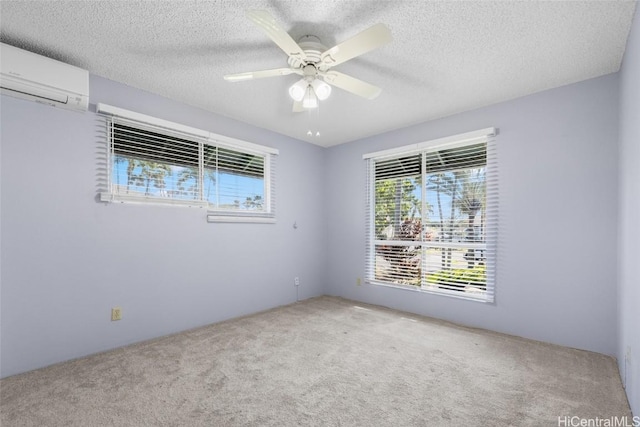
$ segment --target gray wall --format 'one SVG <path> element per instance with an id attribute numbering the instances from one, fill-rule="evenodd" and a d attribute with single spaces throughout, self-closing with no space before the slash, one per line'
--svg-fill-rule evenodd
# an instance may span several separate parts
<path id="1" fill-rule="evenodd" d="M 208 224 L 204 209 L 126 204 L 105 204 L 96 202 L 96 164 L 100 149 L 96 114 L 89 112 L 81 114 L 1 96 L 2 120 L 1 199 L 1 377 L 96 352 L 296 301 L 294 276 L 300 276 L 299 299 L 323 294 L 326 223 L 323 210 L 324 151 L 319 147 L 249 126 L 110 81 L 91 76 L 91 103 L 103 102 L 161 118 L 279 149 L 277 172 L 277 224 Z M 111 306 L 122 306 L 123 321 L 110 322 Z"/>
<path id="2" fill-rule="evenodd" d="M 626 379 L 626 390 L 634 414 L 640 415 L 640 284 L 638 264 L 640 260 L 640 80 L 640 8 L 636 8 L 633 26 L 629 37 L 620 75 L 620 210 L 619 247 L 619 341 L 618 360 L 622 377 Z"/>
<path id="3" fill-rule="evenodd" d="M 473 111 L 414 126 L 328 149 L 326 160 L 327 173 L 326 210 L 329 227 L 327 246 L 328 293 L 332 294 L 525 337 L 613 355 L 617 352 L 616 327 L 617 198 L 618 74 L 613 74 Z M 501 211 L 496 305 L 467 301 L 413 291 L 372 285 L 356 286 L 356 279 L 364 275 L 365 245 L 364 199 L 365 167 L 362 155 L 366 153 L 475 130 L 492 126 L 499 128 L 499 147 Z"/>

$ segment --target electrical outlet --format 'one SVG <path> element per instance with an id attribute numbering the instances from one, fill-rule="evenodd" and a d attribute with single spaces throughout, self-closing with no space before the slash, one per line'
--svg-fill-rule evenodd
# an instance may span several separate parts
<path id="1" fill-rule="evenodd" d="M 296 276 L 294 279 L 294 284 L 296 287 L 300 285 L 300 282 L 299 277 Z"/>
<path id="2" fill-rule="evenodd" d="M 122 311 L 120 307 L 113 307 L 111 311 L 111 320 L 113 321 L 117 321 L 122 319 Z"/>
<path id="3" fill-rule="evenodd" d="M 356 282 L 357 286 L 361 286 L 362 282 L 362 279 L 359 277 L 358 277 Z"/>

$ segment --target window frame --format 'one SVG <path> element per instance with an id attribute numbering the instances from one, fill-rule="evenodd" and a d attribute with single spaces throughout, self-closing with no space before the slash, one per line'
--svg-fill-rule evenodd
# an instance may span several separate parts
<path id="1" fill-rule="evenodd" d="M 275 223 L 275 164 L 279 151 L 273 148 L 221 135 L 105 104 L 98 103 L 95 111 L 104 118 L 106 127 L 104 138 L 106 150 L 106 172 L 100 193 L 100 200 L 104 202 L 136 203 L 207 208 L 207 222 L 242 222 Z M 138 194 L 124 194 L 114 191 L 112 179 L 113 156 L 115 155 L 113 132 L 113 125 L 128 126 L 144 132 L 151 132 L 171 138 L 181 139 L 198 144 L 198 199 L 179 199 Z M 261 178 L 263 182 L 263 209 L 255 210 L 224 208 L 212 205 L 204 196 L 203 179 L 206 166 L 203 160 L 206 145 L 216 150 L 223 149 L 238 154 L 263 157 L 263 172 Z"/>
<path id="2" fill-rule="evenodd" d="M 369 284 L 414 291 L 488 303 L 495 303 L 495 298 L 498 222 L 498 201 L 497 148 L 494 138 L 497 134 L 497 128 L 488 128 L 479 130 L 376 152 L 366 154 L 362 156 L 366 163 L 366 242 L 365 281 Z M 425 169 L 425 154 L 448 149 L 465 147 L 486 142 L 487 155 L 485 167 L 486 179 L 486 200 L 487 222 L 485 242 L 486 290 L 477 293 L 463 292 L 431 286 L 423 286 L 427 281 L 425 257 L 421 252 L 420 259 L 421 270 L 419 286 L 384 281 L 376 278 L 376 246 L 381 243 L 376 234 L 376 162 L 404 158 L 417 155 L 421 155 L 421 168 L 420 172 L 422 199 L 422 212 L 426 212 L 425 208 L 427 197 L 425 191 L 427 185 L 426 178 L 429 174 Z M 441 241 L 428 243 L 422 240 L 409 240 L 400 245 L 427 247 L 461 247 L 476 246 L 477 244 L 468 242 L 462 243 Z M 399 240 L 395 240 L 391 246 L 396 246 Z M 447 170 L 454 171 L 455 167 Z M 421 233 L 425 230 L 421 227 Z"/>

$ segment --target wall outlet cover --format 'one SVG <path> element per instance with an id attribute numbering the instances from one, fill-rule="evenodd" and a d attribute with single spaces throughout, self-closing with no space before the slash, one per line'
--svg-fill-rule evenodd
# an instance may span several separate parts
<path id="1" fill-rule="evenodd" d="M 114 321 L 121 320 L 122 318 L 122 311 L 120 307 L 113 307 L 111 311 L 111 320 Z"/>

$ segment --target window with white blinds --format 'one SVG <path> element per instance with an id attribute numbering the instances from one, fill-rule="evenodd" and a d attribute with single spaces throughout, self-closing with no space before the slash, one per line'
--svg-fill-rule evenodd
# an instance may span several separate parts
<path id="1" fill-rule="evenodd" d="M 364 155 L 368 163 L 367 195 L 367 249 L 366 276 L 369 283 L 394 286 L 489 302 L 494 301 L 497 239 L 497 218 L 498 190 L 496 145 L 494 139 L 495 129 L 492 128 L 386 151 Z"/>
<path id="2" fill-rule="evenodd" d="M 248 221 L 271 222 L 275 221 L 274 186 L 274 169 L 277 150 L 242 141 L 232 139 L 99 103 L 97 110 L 106 117 L 107 167 L 107 191 L 102 192 L 101 197 L 103 201 L 134 202 L 147 202 L 207 207 L 209 221 Z"/>

